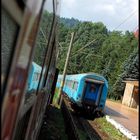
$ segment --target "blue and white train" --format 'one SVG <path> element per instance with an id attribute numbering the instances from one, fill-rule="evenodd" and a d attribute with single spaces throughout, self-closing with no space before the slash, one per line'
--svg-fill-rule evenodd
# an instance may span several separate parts
<path id="1" fill-rule="evenodd" d="M 32 62 L 31 67 L 29 74 L 28 81 L 28 85 L 27 89 L 28 91 L 35 90 L 37 89 L 39 82 L 39 80 L 42 68 L 40 67 L 42 66 L 40 66 L 34 62 Z"/>
<path id="2" fill-rule="evenodd" d="M 106 79 L 102 76 L 95 73 L 85 73 L 83 74 L 67 75 L 65 79 L 65 81 L 63 89 L 64 93 L 68 96 L 73 106 L 79 109 L 83 108 L 82 109 L 90 111 L 92 113 L 98 112 L 102 112 L 104 108 L 107 96 L 108 90 L 108 83 Z M 57 85 L 56 85 L 59 89 L 62 78 L 62 75 L 60 75 L 58 76 Z"/>

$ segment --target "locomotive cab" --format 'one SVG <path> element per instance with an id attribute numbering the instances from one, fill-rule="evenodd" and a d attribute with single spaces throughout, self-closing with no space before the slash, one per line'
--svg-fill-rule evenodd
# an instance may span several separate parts
<path id="1" fill-rule="evenodd" d="M 90 110 L 92 112 L 96 110 L 96 109 L 99 105 L 102 93 L 103 85 L 104 85 L 104 81 L 94 80 L 96 79 L 92 79 L 86 78 L 88 79 L 85 79 L 84 89 L 83 92 L 82 103 L 85 110 Z"/>

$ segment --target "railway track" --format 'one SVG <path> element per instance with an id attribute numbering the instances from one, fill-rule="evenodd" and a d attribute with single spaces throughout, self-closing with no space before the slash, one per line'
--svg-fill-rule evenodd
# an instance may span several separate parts
<path id="1" fill-rule="evenodd" d="M 64 118 L 66 126 L 66 131 L 68 135 L 69 139 L 80 140 L 101 140 L 101 138 L 95 130 L 93 129 L 88 120 L 82 117 L 81 116 L 81 115 L 75 113 L 71 107 L 69 102 L 67 98 L 65 97 L 63 98 L 62 107 L 62 111 Z"/>
<path id="2" fill-rule="evenodd" d="M 80 121 L 81 121 L 85 131 L 86 131 L 87 135 L 88 135 L 88 139 L 91 140 L 101 140 L 101 138 L 93 128 L 89 122 L 90 121 L 85 120 L 87 119 L 81 118 L 80 117 Z"/>
<path id="3" fill-rule="evenodd" d="M 70 109 L 68 103 L 67 104 L 66 99 L 63 99 L 61 109 L 62 107 L 62 113 L 64 117 L 65 124 L 66 128 L 66 132 L 68 136 L 68 139 L 79 140 L 80 140 L 79 133 L 78 135 L 78 130 L 75 122 L 70 111 Z"/>

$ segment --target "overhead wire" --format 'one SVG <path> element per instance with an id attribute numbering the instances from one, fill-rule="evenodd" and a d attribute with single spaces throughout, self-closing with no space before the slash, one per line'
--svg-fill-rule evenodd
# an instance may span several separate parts
<path id="1" fill-rule="evenodd" d="M 117 27 L 119 27 L 123 24 L 134 15 L 137 11 L 136 9 L 135 11 L 134 11 L 125 19 L 117 26 L 113 29 L 115 30 L 119 28 Z"/>
<path id="2" fill-rule="evenodd" d="M 135 32 L 138 28 L 138 24 L 133 30 Z"/>
<path id="3" fill-rule="evenodd" d="M 134 11 L 125 19 L 117 26 L 116 25 L 116 29 L 115 27 L 114 30 L 118 29 L 118 27 L 120 27 L 122 25 L 134 15 L 137 11 L 136 9 L 135 11 Z M 79 52 L 85 48 L 90 44 L 95 41 L 96 41 L 96 39 L 88 43 L 83 47 L 78 50 L 77 51 L 76 53 L 72 54 L 71 58 L 72 57 L 76 55 L 78 55 L 77 52 Z M 138 27 L 138 26 L 137 25 L 137 27 Z"/>

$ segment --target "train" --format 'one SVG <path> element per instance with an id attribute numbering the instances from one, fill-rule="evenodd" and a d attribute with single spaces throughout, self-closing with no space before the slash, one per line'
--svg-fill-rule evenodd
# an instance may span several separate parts
<path id="1" fill-rule="evenodd" d="M 55 83 L 59 71 L 56 66 L 57 55 L 58 47 L 58 28 L 60 8 L 60 0 L 23 0 L 19 1 L 11 0 L 2 0 L 1 12 L 2 18 L 1 35 L 2 33 L 2 43 L 1 47 L 2 51 L 2 58 L 1 87 L 1 100 L 2 120 L 1 118 L 2 125 L 1 140 L 17 140 L 21 139 L 30 140 L 34 140 L 38 139 L 45 112 L 50 104 L 51 99 L 52 100 Z"/>
<path id="2" fill-rule="evenodd" d="M 84 73 L 82 74 L 66 75 L 63 90 L 64 94 L 68 97 L 71 103 L 72 109 L 73 107 L 76 111 L 80 110 L 84 110 L 89 113 L 92 114 L 99 112 L 97 113 L 103 113 L 103 111 L 107 97 L 108 89 L 108 81 L 102 76 L 98 74 L 94 73 Z M 62 80 L 62 75 L 59 75 L 56 87 L 59 88 Z"/>

